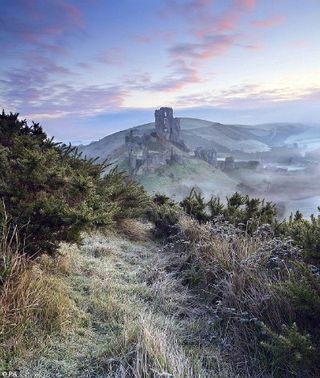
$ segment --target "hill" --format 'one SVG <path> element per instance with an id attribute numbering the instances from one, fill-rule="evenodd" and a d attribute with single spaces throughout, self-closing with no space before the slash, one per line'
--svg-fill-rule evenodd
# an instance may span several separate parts
<path id="1" fill-rule="evenodd" d="M 306 199 L 320 195 L 317 188 L 313 184 L 319 175 L 317 168 L 319 158 L 320 132 L 318 128 L 301 124 L 278 123 L 255 125 L 231 125 L 193 118 L 174 118 L 172 108 L 160 108 L 154 122 L 127 129 L 107 136 L 86 146 L 79 146 L 80 152 L 89 157 L 98 157 L 102 160 L 107 159 L 132 175 L 151 193 L 160 191 L 178 200 L 182 198 L 194 187 L 200 189 L 206 197 L 212 194 L 224 197 L 229 195 L 236 190 L 242 193 L 265 197 L 276 202 L 283 210 L 283 214 L 289 212 L 285 209 L 287 202 L 292 212 L 296 200 Z M 306 210 L 313 205 L 314 201 L 306 206 Z"/>
<path id="2" fill-rule="evenodd" d="M 193 149 L 199 146 L 214 146 L 218 152 L 231 152 L 235 151 L 249 153 L 269 151 L 271 147 L 288 144 L 292 141 L 297 142 L 304 143 L 304 135 L 310 128 L 304 125 L 298 124 L 284 124 L 280 123 L 272 124 L 263 124 L 254 126 L 246 125 L 225 125 L 220 123 L 194 118 L 183 118 L 179 118 L 181 127 L 181 135 L 186 144 L 189 148 Z M 107 136 L 86 146 L 79 146 L 80 150 L 89 157 L 94 157 L 98 156 L 102 159 L 111 157 L 114 151 L 125 145 L 125 136 L 132 130 L 137 135 L 142 136 L 144 132 L 153 130 L 156 127 L 154 122 L 149 123 L 129 128 Z M 320 140 L 320 133 L 316 128 L 312 135 L 316 134 L 317 140 Z"/>

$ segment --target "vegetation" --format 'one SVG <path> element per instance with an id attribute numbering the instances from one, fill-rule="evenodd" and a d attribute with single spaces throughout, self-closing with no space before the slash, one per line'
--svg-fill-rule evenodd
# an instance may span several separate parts
<path id="1" fill-rule="evenodd" d="M 165 249 L 176 254 L 171 263 L 178 275 L 190 289 L 199 293 L 212 312 L 215 323 L 212 337 L 224 341 L 223 352 L 229 356 L 228 361 L 235 367 L 236 372 L 249 376 L 319 376 L 320 366 L 317 357 L 320 352 L 319 304 L 320 300 L 320 266 L 317 258 L 319 238 L 319 217 L 312 216 L 310 220 L 304 219 L 299 212 L 287 221 L 279 222 L 276 217 L 275 205 L 256 199 L 236 193 L 223 204 L 219 199 L 213 198 L 206 204 L 202 195 L 193 190 L 190 195 L 179 204 L 186 214 L 179 215 L 179 220 L 174 226 L 175 233 L 170 232 L 165 235 L 168 239 Z M 177 203 L 170 206 L 177 208 Z"/>
<path id="2" fill-rule="evenodd" d="M 179 219 L 183 211 L 168 197 L 157 193 L 154 197 L 151 205 L 148 209 L 146 213 L 147 218 L 155 225 L 155 235 L 158 237 L 167 237 L 174 234 L 176 231 L 176 226 Z"/>
<path id="3" fill-rule="evenodd" d="M 298 212 L 286 221 L 279 222 L 274 204 L 236 193 L 223 202 L 216 197 L 207 201 L 194 189 L 180 204 L 159 193 L 151 199 L 141 187 L 114 168 L 105 173 L 106 165 L 84 158 L 72 147 L 58 144 L 48 138 L 38 124 L 29 125 L 15 114 L 3 114 L 0 118 L 0 306 L 0 369 L 21 368 L 25 376 L 58 376 L 191 377 L 232 376 L 265 377 L 316 377 L 320 375 L 320 326 L 320 264 L 319 259 L 320 215 L 307 220 Z M 95 231 L 99 227 L 102 233 Z"/>
<path id="4" fill-rule="evenodd" d="M 1 368 L 5 368 L 14 355 L 21 353 L 29 347 L 33 346 L 52 332 L 63 332 L 63 328 L 70 324 L 74 306 L 69 298 L 68 291 L 56 269 L 47 271 L 41 264 L 55 255 L 55 263 L 60 264 L 62 260 L 57 255 L 61 242 L 73 243 L 81 241 L 81 233 L 100 227 L 112 229 L 125 219 L 141 216 L 150 200 L 142 187 L 126 177 L 124 173 L 114 168 L 108 174 L 104 175 L 105 164 L 98 164 L 93 160 L 84 159 L 73 147 L 56 143 L 49 139 L 38 124 L 28 125 L 26 121 L 18 120 L 18 114 L 5 115 L 4 111 L 0 117 L 0 195 L 1 199 L 0 214 L 0 302 L 1 306 L 0 323 Z"/>
<path id="5" fill-rule="evenodd" d="M 23 252 L 29 255 L 38 255 L 44 253 L 53 254 L 57 249 L 61 241 L 78 242 L 82 231 L 87 230 L 93 226 L 112 226 L 115 222 L 127 217 L 137 216 L 143 211 L 148 199 L 142 187 L 127 179 L 124 174 L 114 169 L 106 175 L 102 175 L 107 164 L 98 164 L 93 160 L 82 158 L 75 148 L 55 143 L 46 136 L 39 124 L 28 125 L 26 121 L 20 121 L 17 114 L 5 115 L 4 111 L 0 117 L 0 197 L 3 201 L 5 210 L 12 223 L 18 227 L 23 244 Z"/>

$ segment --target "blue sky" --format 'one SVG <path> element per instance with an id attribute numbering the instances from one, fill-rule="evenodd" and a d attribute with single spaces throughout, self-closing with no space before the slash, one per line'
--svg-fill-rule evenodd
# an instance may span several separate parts
<path id="1" fill-rule="evenodd" d="M 40 122 L 49 135 L 65 141 L 85 141 L 98 139 L 112 132 L 152 120 L 154 109 L 161 106 L 173 106 L 177 115 L 204 118 L 224 123 L 254 124 L 268 122 L 297 122 L 320 123 L 319 101 L 320 97 L 320 25 L 320 2 L 315 0 L 120 0 L 116 2 L 107 0 L 1 0 L 0 39 L 2 47 L 0 66 L 0 106 L 7 111 L 19 112 L 23 118 Z"/>

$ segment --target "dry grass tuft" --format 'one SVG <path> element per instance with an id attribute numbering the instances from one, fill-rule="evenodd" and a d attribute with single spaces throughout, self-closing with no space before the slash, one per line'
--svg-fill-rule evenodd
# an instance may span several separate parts
<path id="1" fill-rule="evenodd" d="M 181 378 L 204 377 L 208 376 L 202 368 L 191 356 L 187 356 L 171 329 L 174 327 L 174 321 L 169 319 L 165 320 L 158 318 L 149 312 L 142 312 L 135 318 L 129 315 L 124 318 L 122 333 L 117 338 L 115 343 L 109 346 L 108 350 L 99 358 L 98 363 L 104 372 L 105 376 L 112 377 L 118 376 L 139 377 L 174 377 Z"/>
<path id="2" fill-rule="evenodd" d="M 77 247 L 74 245 L 69 245 L 63 242 L 60 247 L 59 252 L 54 258 L 46 254 L 42 254 L 37 261 L 42 270 L 48 273 L 53 274 L 58 274 L 67 275 L 71 274 L 74 270 L 75 266 L 74 255 L 76 252 Z"/>
<path id="3" fill-rule="evenodd" d="M 8 361 L 14 356 L 25 352 L 29 348 L 37 344 L 50 333 L 54 331 L 63 332 L 70 323 L 74 307 L 68 295 L 68 291 L 62 280 L 46 271 L 50 267 L 51 270 L 53 263 L 50 258 L 43 257 L 42 264 L 29 260 L 20 252 L 17 231 L 14 233 L 17 243 L 11 243 L 7 237 L 2 236 L 1 255 L 1 272 L 0 305 L 1 309 L 0 320 L 0 356 L 2 361 Z"/>
<path id="4" fill-rule="evenodd" d="M 140 242 L 146 241 L 151 238 L 150 237 L 150 229 L 147 224 L 141 222 L 141 221 L 134 219 L 125 219 L 120 222 L 118 226 L 119 232 L 128 238 L 129 240 L 134 241 L 142 241 Z"/>

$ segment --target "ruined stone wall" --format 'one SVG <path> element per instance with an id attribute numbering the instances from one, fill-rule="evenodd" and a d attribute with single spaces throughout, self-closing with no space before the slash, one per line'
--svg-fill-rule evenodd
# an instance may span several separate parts
<path id="1" fill-rule="evenodd" d="M 217 151 L 213 148 L 207 148 L 197 147 L 197 148 L 194 152 L 195 157 L 205 161 L 210 164 L 216 166 L 217 162 Z"/>
<path id="2" fill-rule="evenodd" d="M 155 111 L 155 126 L 156 132 L 159 138 L 167 140 L 176 143 L 181 143 L 180 136 L 180 120 L 173 117 L 173 108 L 163 107 Z"/>

